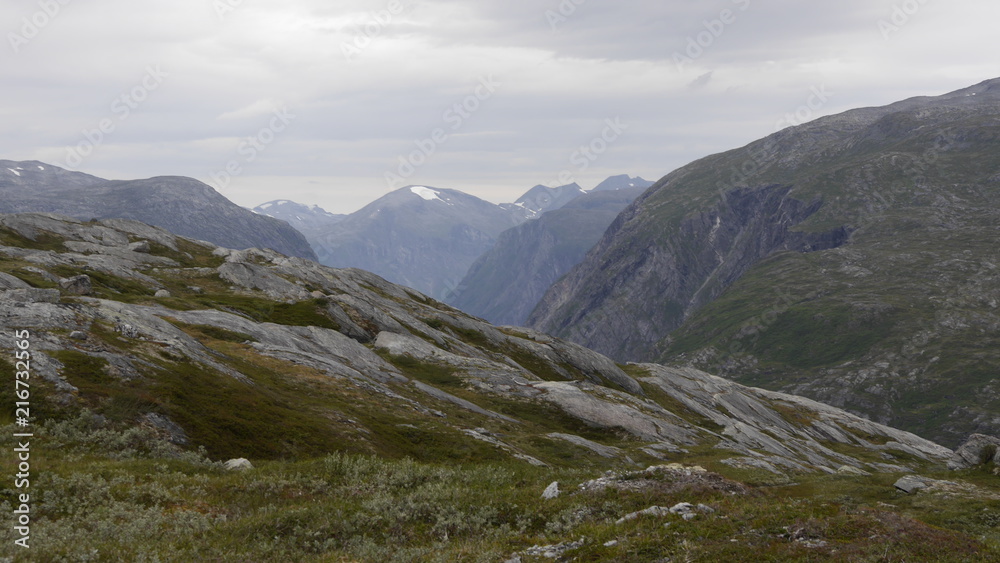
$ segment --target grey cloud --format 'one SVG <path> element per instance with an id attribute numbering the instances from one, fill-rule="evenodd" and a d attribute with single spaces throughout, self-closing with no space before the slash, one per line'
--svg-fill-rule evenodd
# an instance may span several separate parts
<path id="1" fill-rule="evenodd" d="M 600 133 L 603 120 L 617 117 L 630 124 L 627 133 L 579 175 L 585 183 L 606 172 L 656 176 L 712 152 L 729 149 L 770 133 L 781 116 L 804 102 L 811 86 L 826 85 L 837 94 L 818 114 L 955 89 L 989 78 L 995 71 L 991 44 L 983 45 L 1000 13 L 995 1 L 979 0 L 928 4 L 888 42 L 879 34 L 878 21 L 891 13 L 895 0 L 849 0 L 839 3 L 807 3 L 791 0 L 635 1 L 511 0 L 400 0 L 409 7 L 389 22 L 368 27 L 376 32 L 356 59 L 346 60 L 343 50 L 388 4 L 388 0 L 295 0 L 246 2 L 220 19 L 209 2 L 93 0 L 69 5 L 17 53 L 0 44 L 0 111 L 6 126 L 0 137 L 0 153 L 6 158 L 59 158 L 103 119 L 115 119 L 116 128 L 81 169 L 115 177 L 185 174 L 203 178 L 235 156 L 239 141 L 267 126 L 267 114 L 240 111 L 264 99 L 286 104 L 297 120 L 245 168 L 247 190 L 232 189 L 233 198 L 266 192 L 266 178 L 287 177 L 309 199 L 322 191 L 294 177 L 324 178 L 332 201 L 315 201 L 338 212 L 349 190 L 369 195 L 385 188 L 382 174 L 438 127 L 450 134 L 412 178 L 417 182 L 511 197 L 567 168 L 571 153 Z M 146 66 L 160 63 L 170 77 L 122 121 L 111 107 L 117 97 L 141 83 Z M 454 130 L 443 112 L 472 94 L 480 77 L 493 73 L 504 84 Z M 0 5 L 0 32 L 17 32 L 21 20 L 38 8 L 33 2 Z M 677 65 L 693 39 L 699 47 L 688 64 Z M 729 8 L 733 23 L 716 24 Z"/>

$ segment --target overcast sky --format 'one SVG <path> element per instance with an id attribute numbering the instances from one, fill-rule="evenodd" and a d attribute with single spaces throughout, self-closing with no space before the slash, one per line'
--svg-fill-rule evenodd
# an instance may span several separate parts
<path id="1" fill-rule="evenodd" d="M 836 3 L 781 0 L 490 0 L 143 0 L 26 0 L 1 3 L 0 90 L 0 158 L 43 161 L 115 180 L 178 174 L 202 179 L 239 205 L 252 206 L 279 197 L 317 204 L 333 212 L 350 212 L 400 186 L 417 184 L 462 190 L 494 202 L 512 201 L 533 185 L 576 181 L 588 189 L 610 174 L 629 173 L 653 180 L 699 157 L 743 145 L 791 123 L 862 106 L 881 105 L 916 95 L 937 95 L 1000 76 L 995 40 L 1000 4 L 995 0 L 842 0 Z"/>

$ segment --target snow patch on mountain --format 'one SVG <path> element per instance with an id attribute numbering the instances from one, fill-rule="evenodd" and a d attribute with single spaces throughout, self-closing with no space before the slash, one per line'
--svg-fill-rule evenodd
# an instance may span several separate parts
<path id="1" fill-rule="evenodd" d="M 429 188 L 421 186 L 414 186 L 410 188 L 411 192 L 426 200 L 431 201 L 437 199 L 441 199 L 438 192 Z"/>
<path id="2" fill-rule="evenodd" d="M 452 206 L 453 204 L 440 197 L 440 192 L 423 186 L 414 186 L 410 187 L 410 191 L 423 199 L 428 201 L 439 200 Z"/>

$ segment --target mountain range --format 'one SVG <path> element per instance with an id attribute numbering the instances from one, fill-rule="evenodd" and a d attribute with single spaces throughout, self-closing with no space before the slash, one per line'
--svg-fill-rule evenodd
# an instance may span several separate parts
<path id="1" fill-rule="evenodd" d="M 323 264 L 336 267 L 356 267 L 373 272 L 393 282 L 403 284 L 445 301 L 453 300 L 470 266 L 495 244 L 501 233 L 524 222 L 561 208 L 586 192 L 576 183 L 557 187 L 535 186 L 512 203 L 495 204 L 460 191 L 423 186 L 408 186 L 383 195 L 360 210 L 345 216 L 331 214 L 319 208 L 284 200 L 271 201 L 254 208 L 255 212 L 287 221 L 303 233 Z M 620 187 L 651 185 L 649 181 L 622 175 L 607 179 L 599 188 L 611 192 Z M 593 225 L 580 225 L 583 230 L 593 230 Z M 531 309 L 533 301 L 522 306 Z"/>
<path id="2" fill-rule="evenodd" d="M 705 369 L 745 383 L 805 395 L 953 446 L 970 432 L 1000 433 L 1000 397 L 996 388 L 996 370 L 1000 362 L 1000 134 L 1000 78 L 941 96 L 913 98 L 883 107 L 857 109 L 780 131 L 746 146 L 699 160 L 670 173 L 622 212 L 583 261 L 550 288 L 527 322 L 531 327 L 572 340 L 622 361 L 656 361 Z"/>
<path id="3" fill-rule="evenodd" d="M 42 162 L 0 160 L 0 212 L 44 212 L 57 213 L 84 220 L 111 218 L 132 219 L 167 229 L 175 233 L 235 248 L 261 247 L 270 248 L 289 255 L 313 259 L 317 258 L 303 235 L 284 222 L 256 214 L 233 203 L 206 184 L 192 178 L 169 176 L 127 181 L 110 181 L 83 173 L 70 171 Z"/>

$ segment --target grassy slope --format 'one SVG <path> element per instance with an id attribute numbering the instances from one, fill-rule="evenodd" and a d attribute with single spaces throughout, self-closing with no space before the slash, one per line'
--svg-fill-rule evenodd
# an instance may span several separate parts
<path id="1" fill-rule="evenodd" d="M 968 496 L 929 494 L 905 495 L 890 486 L 899 475 L 849 476 L 804 476 L 795 483 L 767 483 L 744 473 L 749 486 L 710 475 L 665 473 L 638 490 L 581 492 L 577 485 L 601 475 L 596 469 L 540 468 L 514 462 L 424 463 L 351 454 L 335 454 L 296 461 L 258 461 L 256 470 L 234 474 L 194 453 L 179 454 L 144 432 L 103 430 L 87 415 L 48 426 L 35 439 L 33 453 L 35 503 L 31 552 L 13 546 L 13 529 L 3 527 L 0 553 L 20 561 L 93 560 L 122 561 L 249 561 L 497 561 L 536 545 L 549 545 L 586 538 L 584 546 L 567 554 L 579 561 L 636 561 L 663 558 L 696 561 L 993 561 L 1000 560 L 1000 489 L 991 471 L 979 469 L 944 476 L 982 487 Z M 647 516 L 616 525 L 620 516 L 656 505 L 669 507 L 681 502 L 702 503 L 714 509 L 687 522 L 676 516 Z M 554 480 L 565 493 L 555 500 L 542 501 L 540 492 Z M 1 431 L 4 450 L 12 448 L 12 426 Z M 9 456 L 3 456 L 2 471 L 14 471 Z M 726 471 L 725 466 L 708 462 L 708 469 Z M 638 482 L 634 474 L 622 477 L 623 483 Z M 3 499 L 9 508 L 12 499 L 6 490 Z"/>

